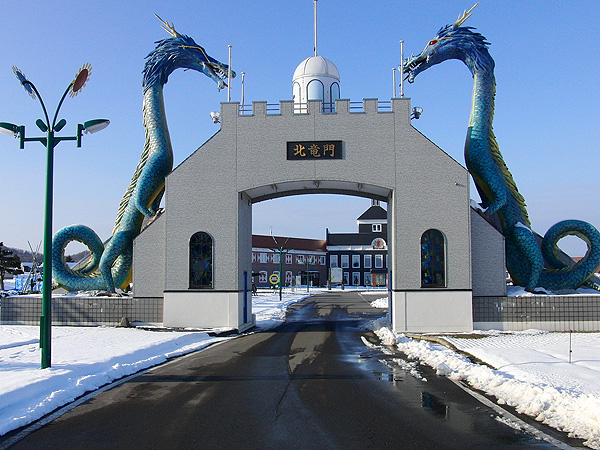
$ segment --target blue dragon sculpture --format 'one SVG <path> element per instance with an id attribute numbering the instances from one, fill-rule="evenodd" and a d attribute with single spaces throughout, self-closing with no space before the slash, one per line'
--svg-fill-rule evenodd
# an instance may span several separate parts
<path id="1" fill-rule="evenodd" d="M 455 23 L 442 27 L 419 55 L 411 57 L 402 62 L 402 68 L 409 82 L 413 83 L 416 76 L 430 67 L 450 59 L 458 59 L 468 67 L 474 79 L 473 97 L 465 148 L 466 165 L 472 176 L 482 201 L 482 206 L 488 214 L 498 214 L 505 238 L 506 264 L 514 283 L 534 292 L 538 286 L 550 290 L 575 289 L 587 283 L 600 265 L 600 234 L 595 227 L 586 222 L 575 220 L 562 221 L 552 226 L 543 238 L 541 248 L 532 230 L 523 196 L 519 193 L 516 184 L 501 155 L 492 127 L 496 86 L 494 74 L 494 61 L 488 51 L 489 44 L 481 34 L 474 32 L 474 28 L 461 26 L 472 14 L 474 7 L 461 14 Z M 586 257 L 569 267 L 558 258 L 558 241 L 568 235 L 576 235 L 588 244 Z"/>
<path id="2" fill-rule="evenodd" d="M 93 230 L 83 225 L 72 225 L 59 230 L 54 236 L 52 258 L 54 279 L 60 285 L 71 291 L 80 290 L 104 290 L 115 292 L 116 286 L 124 290 L 130 282 L 134 239 L 140 233 L 144 219 L 152 217 L 157 213 L 164 191 L 165 177 L 172 171 L 173 153 L 166 121 L 163 97 L 163 87 L 171 73 L 178 68 L 192 69 L 205 74 L 216 82 L 219 90 L 226 86 L 225 80 L 229 69 L 227 65 L 212 58 L 192 38 L 177 32 L 174 27 L 157 16 L 171 37 L 157 42 L 154 50 L 147 56 L 143 74 L 143 119 L 145 130 L 145 144 L 143 152 L 130 184 L 121 201 L 112 235 L 105 245 Z M 82 241 L 90 250 L 91 256 L 83 266 L 75 271 L 69 268 L 64 261 L 64 249 L 70 241 Z"/>

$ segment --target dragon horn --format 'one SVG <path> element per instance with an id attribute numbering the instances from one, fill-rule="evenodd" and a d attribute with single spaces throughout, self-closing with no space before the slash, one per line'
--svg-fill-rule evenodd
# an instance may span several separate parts
<path id="1" fill-rule="evenodd" d="M 169 24 L 168 22 L 163 20 L 161 17 L 156 14 L 155 15 L 163 24 L 162 28 L 174 37 L 179 37 L 180 35 L 175 29 L 173 23 Z"/>
<path id="2" fill-rule="evenodd" d="M 468 11 L 465 10 L 458 18 L 454 25 L 454 28 L 457 28 L 461 26 L 472 14 L 472 12 L 479 3 L 478 1 L 472 8 Z"/>

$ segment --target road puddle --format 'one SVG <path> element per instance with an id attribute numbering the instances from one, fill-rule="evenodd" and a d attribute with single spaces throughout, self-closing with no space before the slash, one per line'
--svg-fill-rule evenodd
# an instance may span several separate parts
<path id="1" fill-rule="evenodd" d="M 421 403 L 422 407 L 427 409 L 431 411 L 435 415 L 442 418 L 448 418 L 448 406 L 444 403 L 439 398 L 428 392 L 423 391 L 421 395 Z"/>

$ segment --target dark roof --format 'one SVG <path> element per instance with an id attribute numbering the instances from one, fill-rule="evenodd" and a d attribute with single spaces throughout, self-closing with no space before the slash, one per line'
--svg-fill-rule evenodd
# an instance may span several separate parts
<path id="1" fill-rule="evenodd" d="M 315 251 L 326 252 L 326 241 L 322 240 L 302 238 L 284 237 L 280 236 L 262 235 L 252 235 L 252 247 L 259 248 L 277 248 L 282 245 L 284 249 L 302 250 L 307 251 Z M 277 245 L 275 242 L 276 239 Z"/>
<path id="2" fill-rule="evenodd" d="M 337 246 L 341 245 L 343 246 L 354 245 L 369 246 L 372 244 L 373 240 L 379 237 L 383 238 L 385 241 L 386 237 L 383 233 L 329 233 L 328 236 L 327 245 L 332 246 Z"/>
<path id="3" fill-rule="evenodd" d="M 380 206 L 372 206 L 362 214 L 357 220 L 380 220 L 387 221 L 387 211 Z"/>

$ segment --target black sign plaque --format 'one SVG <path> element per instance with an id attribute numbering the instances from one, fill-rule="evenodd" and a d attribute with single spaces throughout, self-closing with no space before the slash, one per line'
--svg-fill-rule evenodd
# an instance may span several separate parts
<path id="1" fill-rule="evenodd" d="M 287 160 L 319 160 L 342 159 L 342 141 L 294 141 L 290 142 L 287 142 Z"/>

